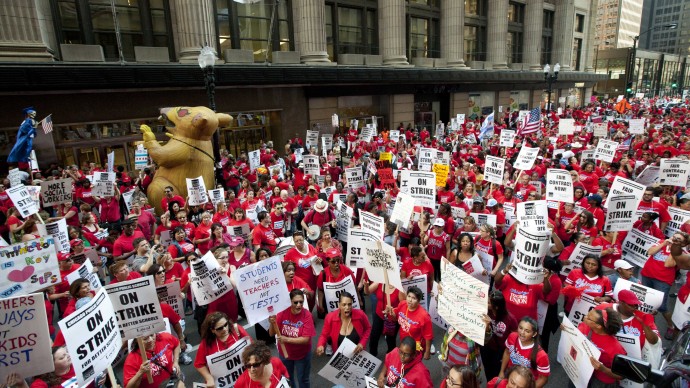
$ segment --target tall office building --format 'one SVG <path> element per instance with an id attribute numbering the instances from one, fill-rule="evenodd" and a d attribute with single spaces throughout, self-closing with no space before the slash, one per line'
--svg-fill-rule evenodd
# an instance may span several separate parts
<path id="1" fill-rule="evenodd" d="M 653 30 L 648 33 L 640 35 L 639 47 L 643 49 L 678 55 L 688 55 L 690 46 L 690 0 L 644 0 L 644 5 L 642 15 L 641 31 Z M 660 26 L 676 23 L 679 25 L 674 29 L 665 29 Z"/>
<path id="2" fill-rule="evenodd" d="M 476 119 L 493 111 L 543 106 L 546 98 L 543 65 L 561 63 L 561 72 L 553 88 L 552 101 L 576 106 L 590 100 L 593 83 L 605 77 L 592 73 L 594 24 L 591 12 L 601 0 L 265 0 L 249 5 L 230 0 L 115 0 L 113 7 L 107 0 L 8 0 L 0 2 L 0 101 L 6 113 L 0 117 L 0 155 L 7 154 L 24 107 L 34 105 L 41 115 L 52 113 L 55 130 L 34 140 L 42 161 L 81 164 L 90 160 L 101 164 L 106 154 L 115 150 L 117 163 L 132 167 L 141 123 L 150 123 L 162 141 L 167 140 L 162 125 L 156 125 L 157 107 L 208 104 L 203 72 L 196 64 L 201 45 L 209 44 L 219 55 L 215 68 L 215 97 L 219 111 L 230 113 L 236 118 L 230 127 L 221 129 L 221 144 L 233 154 L 255 149 L 262 140 L 271 139 L 278 145 L 316 125 L 323 132 L 333 131 L 330 117 L 336 112 L 344 125 L 351 119 L 378 120 L 379 126 L 396 127 L 401 123 L 427 127 L 461 113 Z"/>
<path id="3" fill-rule="evenodd" d="M 639 34 L 640 28 L 642 9 L 642 0 L 600 0 L 598 5 L 596 17 L 596 36 L 594 46 L 594 50 L 631 47 L 633 44 L 633 37 Z"/>

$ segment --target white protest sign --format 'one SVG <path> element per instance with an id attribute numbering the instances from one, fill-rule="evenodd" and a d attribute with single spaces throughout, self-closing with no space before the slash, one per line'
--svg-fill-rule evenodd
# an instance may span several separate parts
<path id="1" fill-rule="evenodd" d="M 593 132 L 593 136 L 598 137 L 606 137 L 608 134 L 608 124 L 606 123 L 593 123 L 592 126 Z"/>
<path id="2" fill-rule="evenodd" d="M 679 300 L 676 301 L 672 315 L 672 321 L 677 329 L 682 329 L 687 321 L 690 321 L 690 297 L 687 297 L 685 302 L 683 303 Z"/>
<path id="3" fill-rule="evenodd" d="M 365 386 L 365 377 L 373 377 L 382 363 L 378 358 L 363 350 L 355 355 L 355 349 L 357 345 L 347 338 L 345 338 L 326 365 L 318 372 L 319 375 L 334 384 L 345 387 L 361 387 Z"/>
<path id="4" fill-rule="evenodd" d="M 479 227 L 480 226 L 486 224 L 491 226 L 495 228 L 496 224 L 497 216 L 494 214 L 474 213 L 470 213 L 470 216 L 472 216 Z"/>
<path id="5" fill-rule="evenodd" d="M 48 181 L 41 182 L 41 194 L 44 206 L 50 206 L 72 202 L 72 179 L 70 178 L 65 179 Z"/>
<path id="6" fill-rule="evenodd" d="M 157 298 L 161 303 L 165 303 L 169 305 L 180 317 L 184 317 L 185 313 L 183 303 L 181 296 L 181 290 L 179 281 L 175 281 L 156 287 Z"/>
<path id="7" fill-rule="evenodd" d="M 197 304 L 202 305 L 206 305 L 218 299 L 228 292 L 232 292 L 232 287 L 229 279 L 225 273 L 221 273 L 220 266 L 210 250 L 203 257 L 195 259 L 191 262 L 191 274 L 190 278 L 191 288 Z"/>
<path id="8" fill-rule="evenodd" d="M 642 304 L 639 307 L 639 311 L 650 314 L 656 311 L 662 304 L 665 296 L 663 292 L 658 290 L 647 287 L 640 284 L 633 283 L 620 277 L 616 282 L 615 287 L 613 291 L 614 299 L 618 300 L 618 293 L 622 290 L 629 290 L 634 293 Z"/>
<path id="9" fill-rule="evenodd" d="M 572 178 L 570 175 L 569 171 L 560 169 L 547 169 L 546 190 L 546 201 L 556 201 L 568 203 L 573 203 L 574 196 L 573 195 L 573 187 Z"/>
<path id="10" fill-rule="evenodd" d="M 581 268 L 581 263 L 585 256 L 591 255 L 599 258 L 603 249 L 600 245 L 595 247 L 584 243 L 579 241 L 568 259 L 571 263 L 563 266 L 560 275 L 566 276 L 574 269 Z"/>
<path id="11" fill-rule="evenodd" d="M 226 230 L 231 236 L 242 237 L 247 243 L 249 238 L 250 230 L 249 224 L 241 224 L 243 225 L 229 226 L 226 227 Z"/>
<path id="12" fill-rule="evenodd" d="M 404 228 L 408 228 L 412 214 L 414 210 L 415 199 L 408 194 L 400 192 L 396 197 L 394 206 L 393 211 L 390 218 L 390 222 L 396 223 L 398 225 Z"/>
<path id="13" fill-rule="evenodd" d="M 364 185 L 364 177 L 363 172 L 361 167 L 355 167 L 351 168 L 345 168 L 345 174 L 348 186 L 350 189 L 355 190 L 360 187 Z"/>
<path id="14" fill-rule="evenodd" d="M 43 237 L 52 238 L 55 244 L 55 247 L 58 252 L 70 253 L 69 237 L 67 224 L 65 219 L 63 218 L 58 221 L 46 224 L 36 224 L 39 230 L 39 234 Z"/>
<path id="15" fill-rule="evenodd" d="M 499 184 L 499 185 L 503 184 L 503 177 L 505 165 L 505 159 L 486 155 L 486 162 L 484 168 L 484 180 L 493 183 Z"/>
<path id="16" fill-rule="evenodd" d="M 462 264 L 464 271 L 472 276 L 477 279 L 487 284 L 490 284 L 490 277 L 489 273 L 492 268 L 486 268 L 483 263 L 479 256 L 475 254 L 469 260 Z"/>
<path id="17" fill-rule="evenodd" d="M 408 170 L 403 170 L 401 174 L 401 184 L 400 191 L 415 198 L 415 204 L 420 206 L 434 208 L 436 203 L 436 177 L 435 173 L 431 172 L 414 171 Z"/>
<path id="18" fill-rule="evenodd" d="M 203 176 L 198 176 L 200 177 L 189 179 L 191 178 L 186 178 L 188 198 L 187 196 L 187 204 L 190 206 L 195 206 L 204 204 L 208 202 L 209 200 Z"/>
<path id="19" fill-rule="evenodd" d="M 443 291 L 438 297 L 438 311 L 448 324 L 480 345 L 484 345 L 486 324 L 483 320 L 483 315 L 487 312 L 489 285 L 471 276 L 444 259 L 441 263 Z"/>
<path id="20" fill-rule="evenodd" d="M 367 124 L 366 127 L 362 128 L 362 130 L 359 136 L 360 139 L 366 142 L 370 142 L 372 139 L 372 137 L 376 135 L 376 129 L 372 128 L 370 124 Z"/>
<path id="21" fill-rule="evenodd" d="M 107 154 L 107 164 L 106 171 L 109 172 L 113 172 L 114 170 L 115 152 L 113 151 Z"/>
<path id="22" fill-rule="evenodd" d="M 436 150 L 431 148 L 420 148 L 418 152 L 419 153 L 418 160 L 418 170 L 423 171 L 430 172 L 432 168 L 434 155 L 435 157 Z"/>
<path id="23" fill-rule="evenodd" d="M 543 260 L 549 250 L 550 238 L 551 233 L 533 233 L 520 227 L 516 232 L 515 245 L 515 250 L 511 261 L 512 265 L 510 272 L 515 279 L 525 284 L 530 285 L 542 283 L 544 280 L 544 275 Z"/>
<path id="24" fill-rule="evenodd" d="M 0 248 L 0 298 L 7 298 L 17 295 L 25 295 L 60 283 L 62 280 L 60 275 L 54 240 L 50 238 L 40 238 Z"/>
<path id="25" fill-rule="evenodd" d="M 104 289 L 100 289 L 94 298 L 76 312 L 58 322 L 60 328 L 64 336 L 68 351 L 72 358 L 72 365 L 75 371 L 79 386 L 84 386 L 113 364 L 122 345 L 119 329 L 113 306 Z"/>
<path id="26" fill-rule="evenodd" d="M 571 118 L 561 118 L 558 124 L 558 134 L 561 135 L 570 135 L 574 134 L 575 126 L 575 120 Z"/>
<path id="27" fill-rule="evenodd" d="M 396 143 L 398 143 L 401 135 L 399 130 L 390 130 L 389 135 L 390 140 Z"/>
<path id="28" fill-rule="evenodd" d="M 318 145 L 319 131 L 310 130 L 306 130 L 306 140 L 305 144 L 310 147 L 318 147 Z"/>
<path id="29" fill-rule="evenodd" d="M 131 205 L 134 193 L 134 190 L 130 190 L 130 191 L 122 193 L 122 198 L 125 203 L 128 212 L 132 211 L 131 210 Z"/>
<path id="30" fill-rule="evenodd" d="M 9 170 L 8 174 L 8 178 L 10 181 L 10 186 L 13 187 L 20 185 L 22 180 L 22 175 L 21 171 L 17 168 Z"/>
<path id="31" fill-rule="evenodd" d="M 281 258 L 276 255 L 270 258 L 235 270 L 232 274 L 234 280 L 244 307 L 247 319 L 251 325 L 261 321 L 286 309 L 291 306 L 289 295 L 280 260 Z"/>
<path id="32" fill-rule="evenodd" d="M 304 173 L 314 176 L 320 175 L 319 157 L 316 155 L 304 155 L 303 158 L 304 169 Z"/>
<path id="33" fill-rule="evenodd" d="M 610 163 L 613 161 L 619 143 L 611 140 L 603 139 L 599 139 L 595 152 L 594 159 L 604 161 Z"/>
<path id="34" fill-rule="evenodd" d="M 0 330 L 3 346 L 0 346 L 0 381 L 5 382 L 9 373 L 16 373 L 23 377 L 35 376 L 55 370 L 50 347 L 51 341 L 44 302 L 44 295 L 41 293 L 29 294 L 0 300 Z"/>
<path id="35" fill-rule="evenodd" d="M 548 208 L 546 200 L 538 200 L 536 201 L 521 202 L 517 204 L 517 217 L 519 222 L 520 228 L 533 233 L 547 233 Z"/>
<path id="36" fill-rule="evenodd" d="M 94 172 L 94 182 L 92 191 L 92 195 L 97 196 L 115 196 L 115 180 L 116 176 L 114 172 Z"/>
<path id="37" fill-rule="evenodd" d="M 359 213 L 360 224 L 363 232 L 365 232 L 378 237 L 378 240 L 383 240 L 384 234 L 384 230 L 385 222 L 383 218 L 375 215 L 371 213 L 358 209 Z"/>
<path id="38" fill-rule="evenodd" d="M 635 182 L 645 186 L 651 186 L 659 180 L 660 168 L 659 166 L 655 166 L 649 165 L 635 178 Z"/>
<path id="39" fill-rule="evenodd" d="M 582 322 L 589 311 L 595 308 L 599 303 L 595 302 L 593 297 L 586 294 L 582 294 L 580 298 L 576 299 L 573 304 L 568 318 L 576 325 Z"/>
<path id="40" fill-rule="evenodd" d="M 70 285 L 76 280 L 81 278 L 85 279 L 89 282 L 91 290 L 95 291 L 99 290 L 102 286 L 100 280 L 94 270 L 93 264 L 89 259 L 81 263 L 78 269 L 70 273 L 65 277 Z"/>
<path id="41" fill-rule="evenodd" d="M 503 129 L 501 132 L 499 141 L 499 146 L 502 147 L 513 147 L 514 145 L 514 140 L 516 136 L 516 132 L 515 130 Z"/>
<path id="42" fill-rule="evenodd" d="M 351 268 L 365 268 L 365 261 L 364 250 L 362 249 L 363 245 L 366 241 L 373 241 L 382 240 L 379 236 L 379 232 L 372 233 L 372 232 L 361 229 L 350 228 L 347 240 L 348 242 L 348 248 L 346 258 L 346 265 Z"/>
<path id="43" fill-rule="evenodd" d="M 429 314 L 433 323 L 440 328 L 445 331 L 449 330 L 449 325 L 443 317 L 439 314 L 438 309 L 438 283 L 434 281 L 432 287 L 432 295 L 434 295 L 430 298 L 429 309 Z"/>
<path id="44" fill-rule="evenodd" d="M 595 150 L 593 149 L 589 150 L 583 150 L 581 153 L 580 157 L 580 161 L 581 163 L 587 160 L 594 160 L 594 158 Z"/>
<path id="45" fill-rule="evenodd" d="M 335 204 L 336 225 L 336 229 L 337 239 L 343 242 L 348 242 L 350 228 L 352 227 L 353 221 L 354 209 L 348 206 L 342 201 L 338 199 Z"/>
<path id="46" fill-rule="evenodd" d="M 609 197 L 617 196 L 622 195 L 633 195 L 637 199 L 638 203 L 642 198 L 646 186 L 640 184 L 636 182 L 623 178 L 619 176 L 616 176 L 613 182 L 609 193 Z M 608 208 L 608 200 L 602 207 Z"/>
<path id="47" fill-rule="evenodd" d="M 117 283 L 105 286 L 105 287 L 114 309 L 120 331 L 120 335 L 123 339 L 127 340 L 159 332 L 164 330 L 165 326 L 160 305 L 157 296 L 156 287 L 152 276 L 145 277 Z"/>
<path id="48" fill-rule="evenodd" d="M 587 387 L 594 370 L 589 357 L 599 359 L 601 351 L 589 341 L 585 335 L 581 333 L 569 319 L 564 318 L 562 324 L 564 328 L 561 332 L 561 336 L 558 347 L 557 360 L 563 367 L 570 379 L 576 387 Z"/>
<path id="49" fill-rule="evenodd" d="M 649 257 L 647 250 L 659 242 L 659 239 L 651 235 L 645 233 L 637 229 L 632 229 L 628 234 L 622 244 L 622 258 L 632 264 L 642 268 Z"/>
<path id="50" fill-rule="evenodd" d="M 225 200 L 225 192 L 224 188 L 220 188 L 212 190 L 208 190 L 208 195 L 214 207 L 214 208 L 220 203 L 224 202 Z"/>
<path id="51" fill-rule="evenodd" d="M 296 163 L 298 163 L 302 161 L 304 149 L 302 148 L 298 148 L 294 150 L 295 160 Z"/>
<path id="52" fill-rule="evenodd" d="M 540 148 L 532 148 L 523 146 L 520 151 L 516 160 L 512 167 L 518 170 L 528 170 L 532 169 L 537 158 Z"/>
<path id="53" fill-rule="evenodd" d="M 665 231 L 665 235 L 670 238 L 677 232 L 678 232 L 684 223 L 690 220 L 690 211 L 686 211 L 679 208 L 673 207 L 668 207 L 668 212 L 671 218 L 671 219 L 668 223 Z"/>
<path id="54" fill-rule="evenodd" d="M 365 259 L 365 268 L 370 280 L 376 282 L 383 284 L 387 283 L 399 290 L 403 289 L 401 281 L 399 268 L 395 248 L 379 240 L 377 241 L 365 241 L 362 247 Z"/>
<path id="55" fill-rule="evenodd" d="M 612 196 L 607 199 L 608 207 L 608 211 L 606 215 L 604 230 L 608 232 L 621 231 L 627 231 L 631 230 L 634 222 L 637 218 L 636 209 L 637 211 L 638 199 L 633 195 L 618 195 L 616 196 Z"/>
<path id="56" fill-rule="evenodd" d="M 659 182 L 661 185 L 678 186 L 686 187 L 685 186 L 688 180 L 688 176 L 690 172 L 690 160 L 678 159 L 661 159 L 660 165 Z"/>
<path id="57" fill-rule="evenodd" d="M 628 121 L 629 125 L 628 132 L 632 134 L 644 134 L 645 130 L 645 121 L 644 117 L 639 119 L 629 119 Z"/>
<path id="58" fill-rule="evenodd" d="M 333 148 L 333 134 L 323 134 L 321 138 L 322 140 L 323 148 L 324 152 Z"/>
<path id="59" fill-rule="evenodd" d="M 135 169 L 138 170 L 143 170 L 147 167 L 148 163 L 148 152 L 146 149 L 142 148 L 140 149 L 136 149 L 135 152 L 134 163 L 135 161 Z"/>
<path id="60" fill-rule="evenodd" d="M 353 308 L 360 309 L 359 297 L 356 288 L 355 282 L 351 276 L 347 276 L 338 282 L 323 282 L 325 302 L 328 312 L 336 311 L 338 308 L 340 295 L 344 292 L 347 292 L 354 296 L 354 300 L 352 306 Z"/>
<path id="61" fill-rule="evenodd" d="M 260 150 L 254 150 L 247 153 L 249 161 L 250 171 L 254 171 L 261 165 L 260 158 Z"/>
<path id="62" fill-rule="evenodd" d="M 240 339 L 228 348 L 206 356 L 206 360 L 209 371 L 214 378 L 217 387 L 233 387 L 238 378 L 244 371 L 244 365 L 241 358 L 242 353 L 246 347 L 251 344 L 250 338 L 246 337 Z"/>
<path id="63" fill-rule="evenodd" d="M 7 189 L 6 188 L 6 192 L 23 218 L 26 218 L 33 214 L 38 213 L 39 209 L 29 193 L 27 189 L 24 185 L 20 184 Z"/>

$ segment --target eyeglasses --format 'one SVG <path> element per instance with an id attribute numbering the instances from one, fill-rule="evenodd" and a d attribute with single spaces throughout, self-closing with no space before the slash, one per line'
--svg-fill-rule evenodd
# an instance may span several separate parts
<path id="1" fill-rule="evenodd" d="M 294 306 L 295 305 L 303 305 L 304 303 L 303 299 L 302 301 L 294 301 L 292 302 Z"/>
<path id="2" fill-rule="evenodd" d="M 263 366 L 263 363 L 249 363 L 245 365 L 246 369 L 258 369 L 258 368 Z"/>
<path id="3" fill-rule="evenodd" d="M 228 328 L 229 324 L 227 321 L 224 325 L 222 325 L 219 327 L 214 328 L 214 331 L 220 331 L 224 329 Z"/>
<path id="4" fill-rule="evenodd" d="M 164 274 L 167 272 L 165 270 L 161 270 L 156 272 L 157 275 Z"/>
<path id="5" fill-rule="evenodd" d="M 188 218 L 186 217 L 177 217 L 178 220 L 182 220 Z"/>
<path id="6" fill-rule="evenodd" d="M 338 259 L 334 259 L 328 260 L 330 264 L 331 263 L 340 263 L 341 261 L 341 259 L 337 258 Z"/>
<path id="7" fill-rule="evenodd" d="M 451 379 L 450 375 L 446 377 L 447 385 L 447 386 L 458 387 L 462 388 L 463 386 L 463 384 L 461 383 L 457 383 L 453 380 Z"/>

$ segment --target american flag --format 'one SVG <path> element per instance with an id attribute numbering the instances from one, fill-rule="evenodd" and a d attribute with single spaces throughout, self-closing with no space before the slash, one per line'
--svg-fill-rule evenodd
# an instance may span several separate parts
<path id="1" fill-rule="evenodd" d="M 40 123 L 43 129 L 45 134 L 52 132 L 53 128 L 53 123 L 51 118 L 52 114 L 44 118 Z"/>
<path id="2" fill-rule="evenodd" d="M 541 125 L 541 113 L 540 108 L 535 108 L 530 110 L 529 114 L 523 118 L 522 124 L 518 131 L 518 135 L 524 135 L 536 132 L 540 129 Z"/>

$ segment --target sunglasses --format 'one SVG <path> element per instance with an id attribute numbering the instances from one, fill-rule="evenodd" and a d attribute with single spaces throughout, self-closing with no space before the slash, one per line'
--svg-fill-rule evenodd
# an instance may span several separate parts
<path id="1" fill-rule="evenodd" d="M 249 363 L 245 365 L 246 369 L 256 369 L 264 365 L 262 364 L 264 363 Z"/>
<path id="2" fill-rule="evenodd" d="M 227 321 L 224 325 L 222 325 L 219 327 L 214 328 L 214 331 L 220 331 L 224 329 L 228 328 L 229 324 Z"/>
<path id="3" fill-rule="evenodd" d="M 341 263 L 341 259 L 332 259 L 327 261 L 330 263 Z"/>
<path id="4" fill-rule="evenodd" d="M 165 270 L 161 270 L 156 272 L 157 275 L 164 274 L 167 272 Z"/>
<path id="5" fill-rule="evenodd" d="M 304 301 L 293 301 L 293 303 L 292 301 L 293 305 L 303 305 L 304 303 Z"/>

